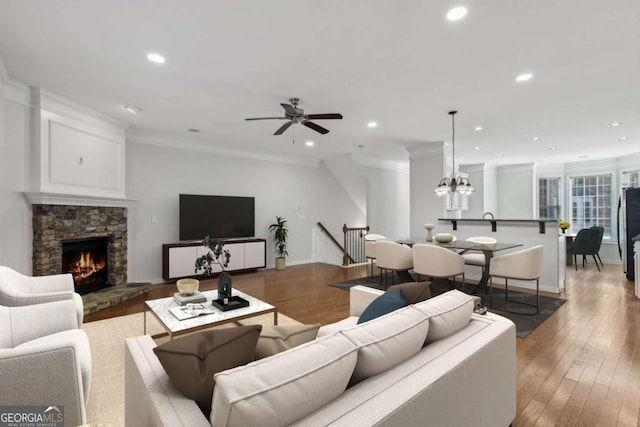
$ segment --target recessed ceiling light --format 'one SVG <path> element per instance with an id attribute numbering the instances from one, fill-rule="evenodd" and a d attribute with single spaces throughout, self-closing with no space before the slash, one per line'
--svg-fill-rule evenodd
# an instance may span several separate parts
<path id="1" fill-rule="evenodd" d="M 166 62 L 165 57 L 159 54 L 155 53 L 150 53 L 148 54 L 147 55 L 147 59 L 155 63 L 162 64 Z"/>
<path id="2" fill-rule="evenodd" d="M 195 133 L 199 133 L 200 131 L 200 130 L 195 128 L 191 128 L 187 130 L 190 132 Z"/>
<path id="3" fill-rule="evenodd" d="M 143 110 L 139 107 L 135 106 L 126 105 L 124 106 L 125 110 L 126 110 L 132 114 L 137 114 Z"/>
<path id="4" fill-rule="evenodd" d="M 540 137 L 539 136 L 536 136 L 532 137 L 533 142 L 534 141 L 536 141 L 540 140 Z"/>
<path id="5" fill-rule="evenodd" d="M 451 21 L 456 21 L 461 19 L 465 17 L 468 11 L 467 7 L 462 6 L 458 6 L 449 10 L 446 15 L 446 18 Z"/>
<path id="6" fill-rule="evenodd" d="M 481 126 L 477 126 L 473 129 L 476 131 L 480 131 L 483 130 L 483 127 Z"/>
<path id="7" fill-rule="evenodd" d="M 579 155 L 579 158 L 586 158 L 589 156 L 584 154 L 583 155 Z"/>
<path id="8" fill-rule="evenodd" d="M 311 147 L 315 145 L 316 144 L 312 141 L 306 141 L 305 144 L 306 146 Z"/>
<path id="9" fill-rule="evenodd" d="M 481 148 L 478 146 L 474 147 L 475 152 L 476 151 L 479 151 Z"/>
<path id="10" fill-rule="evenodd" d="M 374 128 L 378 126 L 377 122 L 373 121 L 371 121 L 367 123 L 367 126 L 370 128 Z"/>
<path id="11" fill-rule="evenodd" d="M 503 156 L 499 154 L 495 156 L 497 157 L 495 158 L 502 158 Z"/>
<path id="12" fill-rule="evenodd" d="M 518 75 L 515 80 L 517 81 L 515 82 L 525 82 L 530 80 L 533 78 L 533 74 L 531 73 L 525 73 Z"/>
<path id="13" fill-rule="evenodd" d="M 611 127 L 617 127 L 622 125 L 624 123 L 620 122 L 614 122 L 609 125 Z"/>
<path id="14" fill-rule="evenodd" d="M 629 137 L 625 136 L 618 138 L 620 141 L 625 141 L 629 139 Z"/>
<path id="15" fill-rule="evenodd" d="M 549 150 L 553 151 L 557 151 L 559 149 L 556 147 L 550 147 Z"/>
<path id="16" fill-rule="evenodd" d="M 364 149 L 365 147 L 365 145 L 361 144 L 360 144 L 356 146 L 360 149 Z"/>

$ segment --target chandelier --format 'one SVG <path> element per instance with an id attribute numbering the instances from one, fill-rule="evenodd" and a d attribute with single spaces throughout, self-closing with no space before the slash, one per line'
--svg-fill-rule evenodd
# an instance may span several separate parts
<path id="1" fill-rule="evenodd" d="M 452 123 L 452 170 L 451 177 L 444 176 L 434 190 L 437 195 L 442 196 L 448 194 L 453 194 L 457 193 L 467 195 L 471 194 L 474 190 L 469 181 L 468 178 L 460 176 L 456 176 L 455 161 L 455 122 L 454 118 L 457 111 L 451 111 L 447 114 L 451 115 Z"/>

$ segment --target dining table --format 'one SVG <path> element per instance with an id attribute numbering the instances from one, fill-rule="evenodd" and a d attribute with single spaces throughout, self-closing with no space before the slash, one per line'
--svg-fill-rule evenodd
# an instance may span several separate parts
<path id="1" fill-rule="evenodd" d="M 479 291 L 487 288 L 489 280 L 489 269 L 491 260 L 496 252 L 511 249 L 524 245 L 520 243 L 497 242 L 490 244 L 479 243 L 462 240 L 456 240 L 446 243 L 437 242 L 436 239 L 430 242 L 420 241 L 420 239 L 401 239 L 396 242 L 412 246 L 418 243 L 424 243 L 437 245 L 454 251 L 461 255 L 469 251 L 478 251 L 483 253 L 485 258 L 485 265 L 482 271 L 482 275 L 480 280 L 472 293 L 475 295 Z"/>

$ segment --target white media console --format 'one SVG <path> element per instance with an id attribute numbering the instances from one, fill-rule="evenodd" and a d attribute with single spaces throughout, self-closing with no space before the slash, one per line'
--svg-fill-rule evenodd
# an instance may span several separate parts
<path id="1" fill-rule="evenodd" d="M 201 241 L 195 242 L 184 242 L 167 244 L 163 244 L 163 279 L 169 281 L 186 277 L 201 276 L 195 272 L 195 260 L 199 257 L 207 253 L 209 249 L 202 245 Z M 231 255 L 229 265 L 227 270 L 230 272 L 236 271 L 249 270 L 266 267 L 266 239 L 240 239 L 236 240 L 224 240 L 224 249 L 229 251 Z M 216 265 L 213 271 L 220 271 L 220 267 Z"/>

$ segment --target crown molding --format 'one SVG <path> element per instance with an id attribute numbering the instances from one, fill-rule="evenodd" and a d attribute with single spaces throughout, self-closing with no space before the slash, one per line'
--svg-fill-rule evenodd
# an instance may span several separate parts
<path id="1" fill-rule="evenodd" d="M 0 59 L 0 93 L 4 98 L 16 103 L 27 107 L 31 107 L 29 86 L 11 79 L 1 58 Z"/>
<path id="2" fill-rule="evenodd" d="M 37 205 L 41 204 L 48 205 L 60 205 L 83 206 L 118 207 L 131 207 L 138 200 L 134 199 L 120 198 L 103 197 L 79 195 L 38 192 L 22 192 L 23 196 L 33 205 Z"/>
<path id="3" fill-rule="evenodd" d="M 133 143 L 197 152 L 256 160 L 300 166 L 318 168 L 321 160 L 317 159 L 306 160 L 290 158 L 255 152 L 229 149 L 217 146 L 205 145 L 184 139 L 164 137 L 143 134 L 130 129 L 126 133 L 126 142 Z"/>
<path id="4" fill-rule="evenodd" d="M 640 153 L 629 155 L 628 156 L 622 157 L 617 158 L 618 167 L 621 171 L 636 170 L 640 169 Z"/>
<path id="5" fill-rule="evenodd" d="M 618 165 L 618 158 L 611 158 L 609 159 L 601 159 L 589 161 L 569 163 L 565 164 L 565 175 L 569 176 L 574 175 L 590 175 L 602 173 L 607 173 L 615 171 Z"/>
<path id="6" fill-rule="evenodd" d="M 127 123 L 98 112 L 68 99 L 40 88 L 33 87 L 31 90 L 31 97 L 34 104 L 47 111 L 78 120 L 84 123 L 89 124 L 105 129 L 114 131 L 117 133 L 121 133 L 129 127 Z"/>

